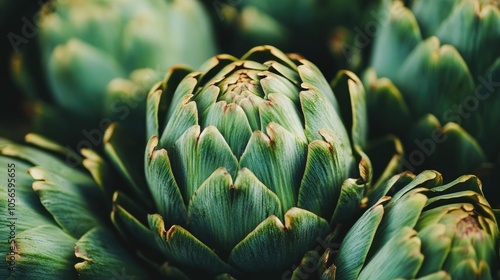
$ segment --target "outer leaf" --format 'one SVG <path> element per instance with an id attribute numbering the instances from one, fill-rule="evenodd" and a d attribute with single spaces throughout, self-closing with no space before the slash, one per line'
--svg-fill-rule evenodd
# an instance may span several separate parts
<path id="1" fill-rule="evenodd" d="M 307 147 L 305 143 L 301 141 L 280 126 L 274 123 L 269 123 L 267 127 L 267 135 L 260 131 L 255 131 L 252 136 L 245 151 L 240 160 L 240 167 L 250 169 L 256 177 L 278 196 L 282 204 L 282 211 L 285 212 L 296 204 L 299 185 L 303 173 Z"/>
<path id="2" fill-rule="evenodd" d="M 348 167 L 346 163 L 344 151 L 340 147 L 340 143 L 336 142 L 326 142 L 317 140 L 310 143 L 308 147 L 308 155 L 304 174 L 299 191 L 298 202 L 298 206 L 302 208 L 310 211 L 326 219 L 330 218 L 337 204 L 341 189 L 342 183 L 348 176 Z"/>
<path id="3" fill-rule="evenodd" d="M 223 255 L 227 255 L 233 248 L 240 241 L 265 219 L 271 215 L 282 216 L 280 202 L 277 196 L 272 192 L 255 177 L 249 169 L 242 169 L 239 173 L 234 183 L 225 169 L 221 168 L 215 171 L 202 185 L 189 203 L 189 216 L 190 226 L 192 233 L 216 251 Z"/>
<path id="4" fill-rule="evenodd" d="M 340 195 L 333 215 L 330 221 L 330 225 L 344 224 L 348 224 L 352 221 L 355 220 L 362 206 L 362 200 L 364 197 L 365 189 L 365 185 L 357 180 L 349 178 L 342 183 Z"/>
<path id="5" fill-rule="evenodd" d="M 142 187 L 146 185 L 145 177 L 143 171 L 143 154 L 135 148 L 144 144 L 143 141 L 135 138 L 133 134 L 124 127 L 121 126 L 117 123 L 112 123 L 105 132 L 104 139 L 104 150 L 115 166 L 120 172 L 124 178 L 126 178 L 131 188 L 131 192 L 140 199 L 144 206 L 148 209 L 152 208 L 150 194 Z M 127 139 L 127 141 L 123 141 L 123 139 Z"/>
<path id="6" fill-rule="evenodd" d="M 161 83 L 160 82 L 153 86 L 149 93 L 147 97 L 146 104 L 146 134 L 148 138 L 154 135 L 160 135 L 160 114 L 164 113 L 165 107 L 167 107 L 163 104 L 160 104 L 162 97 Z M 166 100 L 167 98 L 162 99 Z"/>
<path id="7" fill-rule="evenodd" d="M 410 111 L 401 92 L 397 88 L 392 81 L 386 78 L 378 78 L 377 73 L 374 68 L 369 68 L 365 73 L 364 83 L 367 90 L 368 108 L 369 118 L 375 127 L 381 130 L 381 133 L 385 133 L 388 131 L 392 131 L 399 134 L 405 132 L 408 128 L 408 124 L 412 121 Z M 377 135 L 377 131 L 370 131 L 370 133 Z"/>
<path id="8" fill-rule="evenodd" d="M 94 183 L 91 177 L 86 173 L 75 167 L 80 164 L 80 159 L 73 158 L 71 152 L 68 152 L 64 161 L 53 155 L 39 149 L 27 146 L 24 146 L 13 143 L 9 143 L 9 145 L 1 146 L 0 149 L 1 154 L 14 157 L 25 160 L 36 166 L 43 166 L 48 171 L 66 178 L 71 178 L 75 184 L 90 185 Z"/>
<path id="9" fill-rule="evenodd" d="M 384 205 L 378 204 L 367 210 L 348 232 L 342 242 L 339 250 L 339 254 L 335 257 L 334 263 L 337 268 L 335 277 L 339 279 L 357 279 L 358 276 L 364 264 L 377 229 L 382 219 L 384 212 Z"/>
<path id="10" fill-rule="evenodd" d="M 40 202 L 40 197 L 32 190 L 32 184 L 34 180 L 27 172 L 29 165 L 17 159 L 0 156 L 0 165 L 4 171 L 0 173 L 0 187 L 2 191 L 0 194 L 0 207 L 3 211 L 0 212 L 0 228 L 4 236 L 10 236 L 10 222 L 15 222 L 16 232 L 19 233 L 37 226 L 51 224 L 55 224 L 52 218 Z M 10 245 L 6 240 L 0 244 L 0 252 L 7 252 Z M 15 201 L 15 207 L 9 207 L 9 201 L 13 197 Z M 10 169 L 16 172 L 7 172 Z M 9 187 L 9 179 L 12 181 Z M 12 213 L 11 208 L 15 208 Z M 11 173 L 13 177 L 9 176 Z"/>
<path id="11" fill-rule="evenodd" d="M 193 269 L 200 269 L 208 272 L 213 275 L 221 274 L 227 272 L 234 273 L 234 270 L 227 264 L 222 261 L 212 250 L 183 228 L 179 226 L 172 226 L 167 232 L 165 229 L 163 219 L 158 214 L 148 216 L 150 229 L 155 232 L 155 238 L 158 245 L 167 258 L 180 266 Z"/>
<path id="12" fill-rule="evenodd" d="M 416 18 L 422 31 L 424 38 L 434 35 L 439 28 L 451 13 L 455 12 L 454 8 L 458 6 L 460 2 L 465 2 L 461 0 L 449 0 L 441 1 L 423 0 L 413 1 L 411 8 Z M 432 6 L 432 9 L 428 8 Z"/>
<path id="13" fill-rule="evenodd" d="M 42 225 L 20 233 L 16 237 L 16 246 L 15 253 L 16 265 L 15 263 L 16 270 L 4 279 L 74 279 L 78 277 L 73 265 L 78 261 L 74 255 L 73 250 L 76 239 L 63 232 L 60 228 L 50 225 Z M 8 275 L 8 271 L 2 269 L 0 275 L 4 274 Z"/>
<path id="14" fill-rule="evenodd" d="M 331 85 L 336 95 L 339 99 L 339 102 L 343 111 L 341 112 L 345 127 L 350 130 L 350 134 L 353 145 L 357 145 L 363 148 L 366 146 L 367 135 L 368 131 L 368 125 L 366 101 L 366 94 L 363 85 L 357 76 L 353 73 L 349 71 L 340 71 L 332 82 Z"/>
<path id="15" fill-rule="evenodd" d="M 170 148 L 179 138 L 186 130 L 195 125 L 198 125 L 198 111 L 195 102 L 190 99 L 194 96 L 190 94 L 189 95 L 185 95 L 179 103 L 178 106 L 172 109 L 174 112 L 171 117 L 166 124 L 166 126 L 160 138 L 160 147 L 165 148 Z"/>
<path id="16" fill-rule="evenodd" d="M 65 107 L 81 115 L 101 115 L 103 112 L 103 91 L 111 80 L 116 77 L 125 77 L 125 74 L 115 59 L 103 51 L 85 42 L 78 39 L 71 39 L 64 44 L 57 46 L 52 53 L 48 62 L 48 79 L 56 99 Z M 86 106 L 82 107 L 82 101 Z M 74 96 L 79 96 L 79 98 L 74 98 Z M 84 76 L 80 73 L 86 73 Z"/>
<path id="17" fill-rule="evenodd" d="M 282 94 L 289 98 L 297 107 L 299 103 L 299 87 L 290 80 L 286 78 L 286 74 L 293 77 L 293 74 L 290 73 L 290 69 L 284 66 L 277 63 L 272 63 L 269 68 L 277 68 L 285 72 L 277 74 L 270 72 L 266 71 L 261 74 L 265 78 L 261 78 L 259 82 L 266 96 L 269 96 L 269 94 L 276 93 Z"/>
<path id="18" fill-rule="evenodd" d="M 413 228 L 416 224 L 427 200 L 426 196 L 418 192 L 418 189 L 404 196 L 400 199 L 396 201 L 393 199 L 393 204 L 386 206 L 386 212 L 377 232 L 372 248 L 373 252 L 377 252 L 383 246 L 388 243 L 391 238 L 398 235 L 403 227 Z"/>
<path id="19" fill-rule="evenodd" d="M 164 149 L 156 150 L 158 143 L 158 138 L 154 135 L 149 141 L 146 148 L 145 166 L 146 178 L 148 185 L 154 200 L 158 213 L 164 217 L 169 225 L 178 224 L 187 224 L 187 211 L 179 188 L 174 176 L 168 152 Z"/>
<path id="20" fill-rule="evenodd" d="M 421 155 L 425 155 L 425 162 L 418 161 L 413 158 L 413 154 L 417 154 L 417 152 L 410 152 L 408 161 L 405 165 L 411 165 L 412 169 L 418 167 L 417 163 L 424 163 L 429 166 L 433 166 L 442 173 L 452 178 L 460 176 L 473 170 L 478 166 L 485 161 L 485 155 L 481 147 L 473 137 L 461 127 L 455 123 L 449 122 L 443 128 L 434 115 L 426 115 L 411 129 L 411 133 L 408 138 L 417 145 L 410 146 L 416 151 L 421 151 Z M 449 160 L 443 161 L 444 157 Z"/>
<path id="21" fill-rule="evenodd" d="M 253 48 L 246 53 L 241 57 L 241 60 L 247 60 L 264 61 L 273 60 L 277 61 L 281 64 L 285 65 L 293 70 L 297 70 L 297 67 L 294 62 L 290 60 L 290 58 L 277 48 L 267 45 L 262 46 L 257 46 Z"/>
<path id="22" fill-rule="evenodd" d="M 187 69 L 179 73 L 173 71 L 172 76 L 166 76 L 164 93 L 170 102 L 165 101 L 165 106 L 168 106 L 168 109 L 162 117 L 165 119 L 160 119 L 164 127 L 168 124 L 177 112 L 176 109 L 183 105 L 181 103 L 187 103 L 188 98 L 186 96 L 191 96 L 195 94 L 195 89 L 199 78 L 201 74 L 200 72 L 191 72 Z M 181 76 L 177 76 L 177 74 L 181 75 L 185 74 L 187 75 L 180 80 Z M 173 95 L 170 98 L 169 94 Z M 164 134 L 165 130 L 161 133 Z"/>
<path id="23" fill-rule="evenodd" d="M 291 208 L 285 215 L 285 225 L 275 216 L 270 217 L 264 221 L 242 241 L 234 248 L 229 257 L 229 262 L 246 272 L 258 272 L 262 273 L 267 272 L 280 271 L 286 269 L 289 264 L 299 260 L 304 253 L 315 244 L 317 238 L 321 238 L 326 234 L 329 229 L 328 222 L 312 213 L 298 208 Z"/>
<path id="24" fill-rule="evenodd" d="M 176 88 L 184 77 L 191 72 L 191 70 L 183 67 L 171 67 L 166 74 L 164 82 L 160 82 L 153 86 L 149 93 L 147 98 L 146 117 L 146 125 L 147 139 L 153 135 L 157 135 L 158 136 L 162 134 L 165 126 L 169 105 L 173 103 L 173 96 Z"/>
<path id="25" fill-rule="evenodd" d="M 397 201 L 411 191 L 416 192 L 421 191 L 417 188 L 432 188 L 436 186 L 441 185 L 443 179 L 440 173 L 436 171 L 432 170 L 427 170 L 420 173 L 410 181 L 408 183 L 409 178 L 405 176 L 401 176 L 401 182 L 399 182 L 399 186 L 404 186 L 400 189 L 396 188 L 397 193 L 393 197 L 393 201 Z"/>
<path id="26" fill-rule="evenodd" d="M 33 182 L 33 189 L 39 196 L 41 202 L 44 206 L 52 215 L 58 224 L 68 233 L 75 238 L 78 238 L 93 227 L 104 223 L 102 213 L 106 211 L 105 203 L 99 195 L 101 194 L 96 185 L 84 186 L 86 185 L 76 185 L 64 178 L 49 172 L 39 167 L 33 167 L 28 171 L 34 178 L 40 181 Z"/>
<path id="27" fill-rule="evenodd" d="M 107 279 L 125 277 L 137 277 L 140 279 L 145 279 L 150 277 L 150 273 L 140 266 L 138 260 L 118 242 L 116 237 L 107 230 L 103 228 L 94 228 L 81 237 L 77 242 L 74 250 L 76 257 L 83 259 L 83 262 L 78 263 L 74 266 L 78 273 L 80 279 Z"/>
<path id="28" fill-rule="evenodd" d="M 424 259 L 424 256 L 421 252 L 421 243 L 418 237 L 415 236 L 415 231 L 408 227 L 404 227 L 399 229 L 387 243 L 373 256 L 360 273 L 358 279 L 362 280 L 367 279 L 387 279 L 404 278 L 411 279 L 415 277 Z M 387 262 L 388 258 L 392 261 Z M 379 268 L 384 267 L 384 269 Z"/>
<path id="29" fill-rule="evenodd" d="M 144 251 L 149 253 L 154 252 L 160 252 L 154 241 L 154 233 L 147 228 L 147 213 L 130 199 L 123 194 L 116 192 L 113 197 L 113 208 L 110 217 L 114 226 L 124 239 L 133 246 L 136 246 L 138 251 Z"/>
<path id="30" fill-rule="evenodd" d="M 90 172 L 95 182 L 100 188 L 106 197 L 111 197 L 116 187 L 116 180 L 119 176 L 116 170 L 110 167 L 108 163 L 98 153 L 93 150 L 89 149 L 82 149 L 81 153 L 85 158 L 82 162 L 83 166 Z"/>
<path id="31" fill-rule="evenodd" d="M 486 161 L 486 157 L 481 147 L 473 137 L 462 128 L 454 123 L 448 123 L 443 127 L 443 132 L 447 137 L 446 145 L 443 145 L 442 157 L 452 157 L 452 166 L 456 171 L 454 172 L 450 169 L 450 173 L 457 176 L 469 172 L 482 163 Z M 446 168 L 443 172 L 447 171 Z"/>
<path id="32" fill-rule="evenodd" d="M 299 62 L 303 64 L 298 67 L 298 72 L 302 81 L 301 87 L 307 90 L 317 92 L 325 102 L 328 102 L 333 108 L 332 112 L 341 112 L 337 101 L 335 95 L 334 95 L 330 86 L 319 69 L 312 63 L 302 58 Z"/>

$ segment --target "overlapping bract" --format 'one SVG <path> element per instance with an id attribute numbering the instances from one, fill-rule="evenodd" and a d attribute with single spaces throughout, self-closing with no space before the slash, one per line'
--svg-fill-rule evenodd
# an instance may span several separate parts
<path id="1" fill-rule="evenodd" d="M 111 279 L 121 274 L 125 268 L 128 275 L 144 279 L 152 277 L 147 268 L 140 264 L 140 260 L 121 243 L 119 236 L 114 230 L 109 221 L 109 214 L 111 203 L 103 191 L 86 170 L 70 164 L 64 159 L 75 156 L 56 143 L 35 134 L 28 134 L 25 139 L 29 144 L 22 145 L 0 138 L 0 163 L 6 167 L 0 176 L 1 181 L 0 206 L 4 211 L 0 212 L 1 222 L 1 233 L 6 239 L 0 245 L 0 250 L 3 259 L 0 263 L 0 279 L 93 279 L 104 278 Z"/>
<path id="2" fill-rule="evenodd" d="M 383 197 L 366 211 L 347 234 L 334 261 L 336 268 L 336 279 L 497 279 L 500 264 L 498 252 L 499 238 L 499 228 L 492 209 L 482 194 L 481 184 L 477 177 L 469 175 L 462 176 L 447 184 L 443 184 L 441 174 L 434 171 L 425 171 L 416 176 L 409 173 L 403 173 L 392 178 L 380 190 L 379 195 Z M 392 197 L 384 196 L 389 193 Z"/>

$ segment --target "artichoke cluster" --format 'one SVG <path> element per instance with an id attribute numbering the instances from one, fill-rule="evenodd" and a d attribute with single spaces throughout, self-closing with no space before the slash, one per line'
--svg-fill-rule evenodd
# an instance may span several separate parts
<path id="1" fill-rule="evenodd" d="M 51 0 L 0 4 L 0 30 L 7 31 L 10 42 L 0 60 L 9 66 L 4 95 L 17 95 L 15 106 L 0 115 L 0 233 L 5 238 L 0 244 L 0 279 L 385 279 L 500 279 L 500 199 L 497 191 L 500 184 L 499 91 L 500 61 L 500 14 L 498 1 L 462 0 L 278 1 L 126 0 Z M 20 16 L 16 29 L 8 29 Z"/>

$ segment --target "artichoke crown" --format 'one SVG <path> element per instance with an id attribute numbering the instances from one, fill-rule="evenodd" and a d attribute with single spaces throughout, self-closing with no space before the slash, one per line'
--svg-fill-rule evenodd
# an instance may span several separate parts
<path id="1" fill-rule="evenodd" d="M 260 46 L 251 50 L 240 59 L 227 55 L 218 55 L 209 60 L 197 72 L 176 66 L 167 73 L 166 78 L 151 89 L 147 104 L 147 131 L 149 137 L 144 158 L 145 179 L 150 195 L 137 183 L 136 193 L 146 201 L 154 202 L 150 216 L 134 214 L 126 195 L 117 192 L 112 217 L 118 228 L 135 228 L 156 240 L 155 250 L 159 250 L 169 262 L 182 268 L 191 267 L 213 274 L 252 275 L 256 273 L 279 273 L 301 258 L 319 238 L 323 238 L 339 224 L 348 221 L 359 209 L 368 179 L 362 181 L 356 163 L 360 155 L 365 133 L 363 106 L 364 90 L 358 78 L 350 72 L 341 72 L 332 85 L 347 100 L 361 100 L 342 117 L 332 88 L 313 64 L 297 55 L 287 55 L 270 46 Z M 126 164 L 128 155 L 119 146 L 125 130 L 118 125 L 112 125 L 106 132 L 105 141 L 108 152 L 125 174 L 129 174 Z M 347 116 L 351 127 L 349 133 L 343 121 Z"/>

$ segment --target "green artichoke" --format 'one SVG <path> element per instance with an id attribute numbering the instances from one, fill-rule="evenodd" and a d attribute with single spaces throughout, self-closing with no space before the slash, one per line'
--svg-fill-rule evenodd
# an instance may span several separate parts
<path id="1" fill-rule="evenodd" d="M 412 172 L 428 169 L 437 169 L 447 178 L 455 178 L 461 174 L 472 173 L 481 176 L 482 181 L 487 182 L 486 174 L 490 172 L 492 163 L 497 163 L 500 153 L 500 134 L 495 132 L 500 121 L 498 110 L 500 103 L 500 48 L 500 13 L 497 1 L 459 0 L 453 1 L 416 1 L 408 1 L 408 7 L 400 1 L 395 1 L 387 8 L 391 12 L 378 32 L 374 43 L 370 70 L 366 71 L 363 81 L 367 90 L 367 98 L 373 136 L 389 133 L 397 134 L 404 143 L 407 156 L 404 166 Z M 485 186 L 488 199 L 495 199 L 493 187 Z"/>
<path id="2" fill-rule="evenodd" d="M 70 1 L 50 1 L 42 8 L 38 23 L 38 42 L 40 50 L 42 74 L 46 76 L 50 92 L 56 104 L 80 116 L 95 119 L 104 116 L 122 120 L 129 117 L 129 113 L 124 111 L 138 108 L 140 116 L 144 114 L 144 106 L 148 89 L 162 78 L 158 73 L 163 73 L 172 65 L 181 63 L 197 68 L 207 59 L 216 53 L 216 49 L 210 21 L 203 6 L 197 0 L 169 1 L 164 0 L 116 1 L 106 1 L 100 0 L 82 1 L 72 0 Z M 24 65 L 16 70 L 21 86 L 32 88 L 26 91 L 38 91 L 37 87 L 27 82 L 23 83 L 30 65 Z M 123 83 L 134 84 L 123 91 Z M 17 58 L 22 60 L 22 54 Z"/>
<path id="3" fill-rule="evenodd" d="M 462 176 L 447 184 L 442 184 L 442 176 L 434 171 L 425 171 L 416 176 L 409 173 L 403 173 L 392 178 L 379 192 L 380 196 L 390 193 L 392 197 L 384 196 L 366 211 L 347 234 L 334 261 L 336 268 L 336 279 L 491 279 L 498 279 L 500 264 L 498 255 L 499 235 L 498 225 L 492 209 L 482 194 L 481 184 L 477 177 L 470 175 Z"/>
<path id="4" fill-rule="evenodd" d="M 134 195 L 155 209 L 149 215 L 136 210 L 142 208 L 130 199 L 121 198 L 127 203 L 120 202 L 121 193 L 116 195 L 111 219 L 127 241 L 155 239 L 155 244 L 145 244 L 139 248 L 144 255 L 156 248 L 160 254 L 155 260 L 160 263 L 166 262 L 185 271 L 190 276 L 229 274 L 235 276 L 278 276 L 300 259 L 304 253 L 340 224 L 349 223 L 360 208 L 368 178 L 362 178 L 358 163 L 366 132 L 364 113 L 364 90 L 358 78 L 349 72 L 341 72 L 332 87 L 353 103 L 346 115 L 341 115 L 336 97 L 320 71 L 310 62 L 296 55 L 286 55 L 271 46 L 260 46 L 251 50 L 240 59 L 227 55 L 219 55 L 206 62 L 199 71 L 192 72 L 182 67 L 173 68 L 167 74 L 165 80 L 151 89 L 147 106 L 147 128 L 149 139 L 145 150 L 144 169 L 146 183 L 140 181 L 136 161 L 130 154 L 130 144 L 124 144 L 127 134 L 119 124 L 112 125 L 106 132 L 104 150 L 135 188 Z M 345 127 L 343 117 L 351 125 L 352 131 Z"/>

